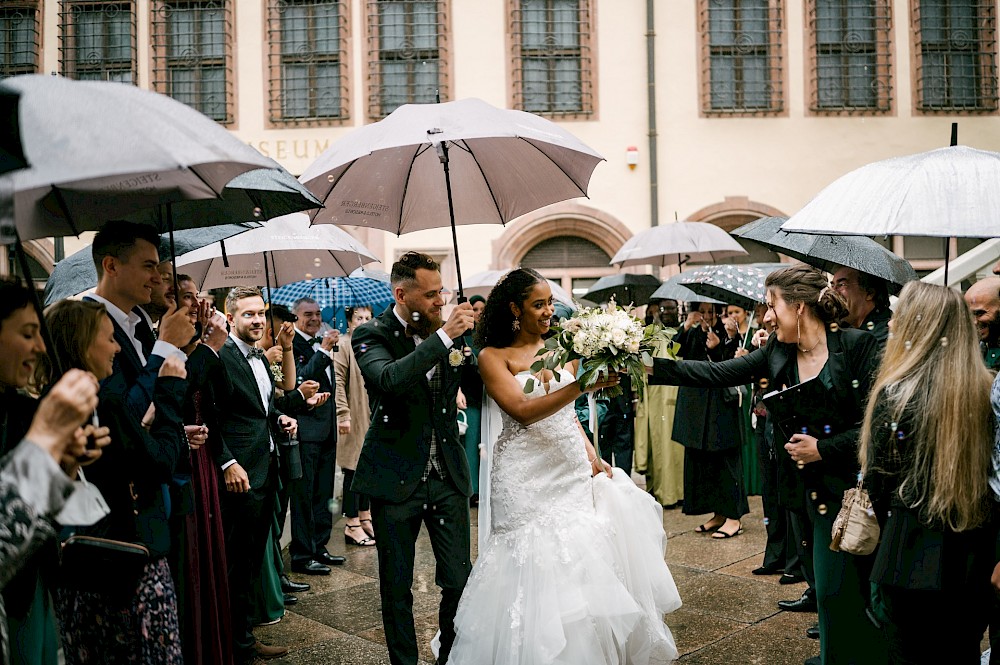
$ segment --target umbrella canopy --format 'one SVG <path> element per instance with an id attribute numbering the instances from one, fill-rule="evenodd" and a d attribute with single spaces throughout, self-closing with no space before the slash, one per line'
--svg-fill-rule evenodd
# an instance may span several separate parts
<path id="1" fill-rule="evenodd" d="M 490 293 L 499 280 L 510 271 L 506 270 L 493 270 L 477 273 L 466 278 L 464 291 L 467 298 L 477 294 L 487 299 Z M 574 307 L 572 295 L 551 279 L 547 279 L 554 300 L 561 302 L 569 306 Z"/>
<path id="2" fill-rule="evenodd" d="M 392 290 L 387 283 L 375 279 L 350 277 L 335 277 L 300 281 L 274 289 L 270 293 L 271 302 L 291 307 L 298 298 L 309 297 L 317 301 L 320 307 L 324 309 L 328 307 L 338 310 L 348 307 L 370 306 L 379 311 L 394 301 Z"/>
<path id="3" fill-rule="evenodd" d="M 71 235 L 98 228 L 107 220 L 121 217 L 142 208 L 189 199 L 216 198 L 233 178 L 255 168 L 277 168 L 278 164 L 262 155 L 215 122 L 186 105 L 171 98 L 127 84 L 71 80 L 49 75 L 24 75 L 0 81 L 0 91 L 11 91 L 20 95 L 18 115 L 22 145 L 30 167 L 4 176 L 13 180 L 15 222 L 21 239 Z M 210 226 L 216 221 L 208 217 L 189 220 L 196 226 Z"/>
<path id="4" fill-rule="evenodd" d="M 44 302 L 46 306 L 62 299 L 78 295 L 96 287 L 98 280 L 92 254 L 92 249 L 89 245 L 57 263 L 45 286 Z M 239 224 L 229 224 L 199 229 L 187 229 L 174 233 L 176 251 L 180 253 L 189 252 L 261 226 L 261 223 L 247 222 Z M 169 255 L 169 238 L 163 234 L 160 241 L 159 252 L 162 259 Z"/>
<path id="5" fill-rule="evenodd" d="M 237 176 L 226 185 L 219 198 L 182 201 L 171 205 L 170 212 L 175 228 L 196 228 L 207 218 L 216 224 L 232 224 L 253 221 L 261 221 L 297 212 L 314 209 L 323 206 L 316 197 L 282 167 L 265 169 L 256 169 Z M 160 230 L 165 230 L 164 211 L 162 207 L 143 209 L 124 216 L 129 221 L 156 225 Z"/>
<path id="6" fill-rule="evenodd" d="M 764 302 L 766 297 L 765 280 L 770 273 L 776 270 L 788 267 L 788 264 L 774 263 L 760 263 L 756 264 L 726 265 L 707 266 L 683 275 L 679 282 L 699 295 L 702 300 L 706 297 L 752 310 L 757 303 Z"/>
<path id="7" fill-rule="evenodd" d="M 455 224 L 503 224 L 526 213 L 555 202 L 586 195 L 592 171 L 603 158 L 564 129 L 549 120 L 521 111 L 498 109 L 477 98 L 444 103 L 403 105 L 379 122 L 359 128 L 326 150 L 299 179 L 324 202 L 326 208 L 313 214 L 313 222 L 365 226 L 387 230 L 397 234 L 451 225 L 460 293 L 463 287 Z"/>
<path id="8" fill-rule="evenodd" d="M 724 304 L 722 301 L 700 295 L 696 293 L 687 287 L 680 284 L 680 280 L 687 276 L 684 272 L 670 278 L 661 284 L 650 296 L 649 300 L 663 299 L 670 300 L 674 300 L 680 303 L 695 302 L 707 302 L 715 304 Z"/>
<path id="9" fill-rule="evenodd" d="M 630 304 L 639 305 L 646 303 L 652 294 L 662 284 L 654 275 L 621 273 L 603 277 L 593 284 L 584 296 L 588 300 L 599 303 L 606 302 L 614 298 L 619 305 L 626 306 Z"/>
<path id="10" fill-rule="evenodd" d="M 687 262 L 715 262 L 724 259 L 747 254 L 746 250 L 734 239 L 719 227 L 709 223 L 693 222 L 675 222 L 654 227 L 641 231 L 628 240 L 612 258 L 611 263 L 620 267 L 638 265 L 651 265 L 655 266 L 680 265 Z"/>
<path id="11" fill-rule="evenodd" d="M 315 277 L 345 276 L 357 267 L 378 260 L 362 244 L 346 232 L 334 226 L 311 226 L 307 213 L 295 213 L 270 220 L 259 228 L 249 231 L 229 240 L 213 244 L 177 257 L 176 266 L 179 271 L 189 273 L 202 289 L 250 285 L 264 286 L 270 283 L 278 286 Z"/>
<path id="12" fill-rule="evenodd" d="M 391 275 L 384 271 L 362 265 L 361 267 L 354 270 L 349 276 L 353 278 L 366 278 L 380 281 L 386 284 L 390 284 L 391 280 Z"/>
<path id="13" fill-rule="evenodd" d="M 957 237 L 1000 237 L 1000 153 L 979 150 L 964 146 L 954 146 L 872 163 L 846 174 L 829 185 L 783 225 L 783 230 L 796 232 L 876 236 L 885 235 Z"/>
<path id="14" fill-rule="evenodd" d="M 787 232 L 781 228 L 787 217 L 765 217 L 740 227 L 730 233 L 734 236 L 754 241 L 768 248 L 831 273 L 845 266 L 881 278 L 887 282 L 891 293 L 898 295 L 905 283 L 919 278 L 908 261 L 898 256 L 870 238 L 863 236 L 824 235 Z"/>

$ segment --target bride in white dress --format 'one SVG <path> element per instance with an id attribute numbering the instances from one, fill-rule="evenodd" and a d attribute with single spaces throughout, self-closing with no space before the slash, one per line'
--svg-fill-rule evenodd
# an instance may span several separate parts
<path id="1" fill-rule="evenodd" d="M 536 377 L 534 389 L 526 396 L 524 386 L 553 314 L 551 292 L 545 280 L 533 270 L 517 269 L 505 276 L 492 291 L 476 334 L 483 350 L 478 359 L 486 390 L 499 407 L 503 428 L 491 450 L 481 486 L 479 554 L 461 600 L 455 622 L 457 636 L 448 659 L 449 665 L 638 665 L 670 663 L 678 657 L 673 638 L 661 617 L 681 606 L 679 595 L 663 557 L 666 542 L 660 504 L 633 484 L 625 470 L 612 469 L 597 458 L 576 417 L 573 402 L 581 393 L 573 365 L 559 371 L 559 376 Z M 597 387 L 614 385 L 615 377 Z"/>

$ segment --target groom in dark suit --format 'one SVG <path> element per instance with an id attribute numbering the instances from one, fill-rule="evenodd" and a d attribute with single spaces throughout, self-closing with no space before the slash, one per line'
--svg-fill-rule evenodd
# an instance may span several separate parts
<path id="1" fill-rule="evenodd" d="M 282 647 L 268 647 L 256 641 L 251 631 L 249 597 L 252 574 L 262 566 L 277 488 L 278 468 L 277 442 L 296 431 L 297 422 L 283 412 L 275 401 L 273 376 L 261 350 L 254 346 L 264 335 L 265 307 L 259 289 L 236 286 L 226 297 L 226 310 L 231 333 L 219 353 L 221 370 L 205 384 L 211 398 L 203 399 L 211 449 L 222 471 L 225 485 L 221 498 L 224 536 L 226 548 L 235 660 L 238 665 L 251 662 L 259 655 L 266 658 L 282 655 L 288 650 Z M 302 395 L 292 390 L 284 399 L 290 409 L 302 406 Z M 290 356 L 293 350 L 289 339 L 285 352 Z"/>
<path id="2" fill-rule="evenodd" d="M 469 511 L 470 477 L 464 446 L 458 436 L 456 398 L 465 357 L 454 342 L 473 326 L 473 309 L 467 302 L 457 306 L 448 321 L 442 325 L 442 281 L 439 266 L 430 256 L 410 251 L 393 264 L 391 276 L 395 305 L 354 331 L 351 342 L 369 393 L 372 419 L 359 459 L 351 490 L 369 495 L 379 558 L 381 610 L 392 665 L 416 665 L 418 654 L 412 609 L 414 547 L 422 523 L 426 524 L 436 560 L 436 583 L 443 590 L 438 622 L 441 632 L 440 665 L 446 663 L 455 637 L 454 616 L 471 568 Z"/>

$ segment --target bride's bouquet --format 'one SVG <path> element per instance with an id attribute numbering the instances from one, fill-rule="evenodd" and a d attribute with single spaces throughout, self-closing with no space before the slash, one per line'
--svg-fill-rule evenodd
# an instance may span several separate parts
<path id="1" fill-rule="evenodd" d="M 645 380 L 645 367 L 652 366 L 654 349 L 662 342 L 668 342 L 668 355 L 673 358 L 680 345 L 671 342 L 677 331 L 654 324 L 648 326 L 612 301 L 606 307 L 584 308 L 552 329 L 553 335 L 545 341 L 545 346 L 537 352 L 540 357 L 531 367 L 531 372 L 536 374 L 544 369 L 552 371 L 577 359 L 581 360 L 582 372 L 578 377 L 584 390 L 597 382 L 601 374 L 626 373 L 631 377 L 633 388 L 641 400 L 644 396 Z M 618 385 L 599 390 L 596 398 L 615 397 L 622 394 L 622 388 Z M 534 381 L 529 379 L 524 387 L 527 394 L 534 390 Z"/>

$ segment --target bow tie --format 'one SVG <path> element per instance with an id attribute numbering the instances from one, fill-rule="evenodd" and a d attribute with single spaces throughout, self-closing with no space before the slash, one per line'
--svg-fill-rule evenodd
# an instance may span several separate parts
<path id="1" fill-rule="evenodd" d="M 255 358 L 260 358 L 258 359 L 264 360 L 265 354 L 263 350 L 255 347 L 250 349 L 246 356 L 248 360 Z"/>
<path id="2" fill-rule="evenodd" d="M 405 334 L 407 338 L 411 338 L 415 336 L 423 337 L 421 331 L 411 324 L 407 324 L 405 327 Z"/>
<path id="3" fill-rule="evenodd" d="M 323 337 L 317 336 L 318 337 L 313 337 L 308 340 L 309 345 L 321 344 L 323 340 Z"/>

